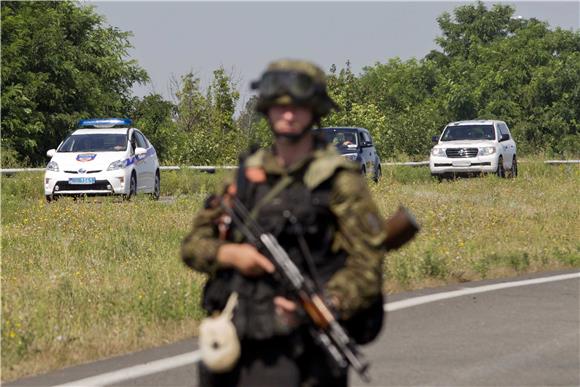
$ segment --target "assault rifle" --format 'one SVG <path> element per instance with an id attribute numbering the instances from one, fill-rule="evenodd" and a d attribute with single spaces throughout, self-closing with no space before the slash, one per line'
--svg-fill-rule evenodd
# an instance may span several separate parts
<path id="1" fill-rule="evenodd" d="M 231 196 L 228 204 L 222 201 L 221 205 L 233 223 L 243 236 L 262 253 L 268 257 L 276 268 L 276 275 L 283 281 L 290 291 L 296 295 L 312 323 L 311 332 L 316 342 L 329 354 L 339 367 L 344 369 L 350 365 L 360 376 L 363 381 L 370 382 L 370 378 L 368 374 L 369 363 L 360 352 L 354 341 L 340 324 L 325 301 L 320 295 L 313 280 L 303 275 L 284 249 L 273 235 L 264 231 L 251 216 L 244 204 L 237 197 Z M 387 226 L 387 232 L 392 234 L 387 245 L 388 249 L 396 248 L 408 241 L 418 230 L 416 223 L 409 213 L 400 209 L 397 216 L 391 219 L 390 224 L 394 221 L 397 225 Z M 393 237 L 395 233 L 399 234 L 402 238 Z"/>

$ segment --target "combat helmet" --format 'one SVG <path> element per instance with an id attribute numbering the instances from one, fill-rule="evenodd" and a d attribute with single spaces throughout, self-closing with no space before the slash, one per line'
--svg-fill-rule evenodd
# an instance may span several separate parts
<path id="1" fill-rule="evenodd" d="M 258 98 L 256 110 L 265 115 L 271 106 L 292 104 L 309 107 L 313 110 L 314 119 L 318 121 L 333 109 L 338 110 L 338 106 L 329 96 L 327 92 L 325 72 L 316 65 L 308 61 L 285 59 L 271 62 L 260 79 L 251 83 L 251 88 L 258 91 Z"/>

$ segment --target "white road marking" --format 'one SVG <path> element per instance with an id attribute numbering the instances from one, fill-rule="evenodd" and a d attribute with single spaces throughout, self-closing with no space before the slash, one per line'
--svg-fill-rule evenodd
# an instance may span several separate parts
<path id="1" fill-rule="evenodd" d="M 384 309 L 386 312 L 390 312 L 438 301 L 445 300 L 462 296 L 475 294 L 498 290 L 515 287 L 539 284 L 576 278 L 580 278 L 580 272 L 576 273 L 566 274 L 547 277 L 494 284 L 475 287 L 465 288 L 458 290 L 411 298 L 409 299 L 384 304 Z"/>
<path id="2" fill-rule="evenodd" d="M 195 351 L 126 368 L 90 377 L 59 385 L 54 387 L 100 387 L 157 373 L 199 362 L 200 360 L 200 351 Z M 525 286 L 572 279 L 576 278 L 580 278 L 580 272 L 574 273 L 534 279 L 509 282 L 475 287 L 423 296 L 415 297 L 410 299 L 386 303 L 384 306 L 384 311 L 391 312 L 429 303 L 458 297 L 515 287 Z"/>
<path id="3" fill-rule="evenodd" d="M 157 373 L 187 365 L 197 363 L 200 359 L 200 355 L 199 351 L 195 351 L 159 360 L 149 362 L 115 371 L 102 374 L 59 385 L 55 387 L 71 387 L 104 386 Z"/>

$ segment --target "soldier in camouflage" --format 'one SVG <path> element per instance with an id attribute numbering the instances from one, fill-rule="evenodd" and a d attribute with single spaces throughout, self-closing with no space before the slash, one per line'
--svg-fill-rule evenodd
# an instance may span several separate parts
<path id="1" fill-rule="evenodd" d="M 347 322 L 381 298 L 385 232 L 383 228 L 384 223 L 356 164 L 339 156 L 333 145 L 329 145 L 311 129 L 336 106 L 327 93 L 324 71 L 309 62 L 290 60 L 280 60 L 270 64 L 259 80 L 251 85 L 259 91 L 257 110 L 267 118 L 276 140 L 271 148 L 254 151 L 242 158 L 234 184 L 226 188 L 243 202 L 260 225 L 275 236 L 301 270 L 316 281 L 341 320 Z M 200 363 L 200 384 L 205 385 L 347 386 L 347 371 L 337 369 L 310 337 L 300 308 L 277 283 L 272 275 L 275 269 L 271 262 L 235 232 L 221 233 L 223 212 L 213 199 L 207 202 L 205 207 L 195 216 L 193 228 L 182 243 L 182 259 L 192 269 L 210 275 L 204 293 L 203 306 L 210 314 L 222 310 L 231 292 L 238 292 L 239 300 L 233 319 L 241 344 L 241 356 L 232 371 L 221 373 L 213 372 Z"/>

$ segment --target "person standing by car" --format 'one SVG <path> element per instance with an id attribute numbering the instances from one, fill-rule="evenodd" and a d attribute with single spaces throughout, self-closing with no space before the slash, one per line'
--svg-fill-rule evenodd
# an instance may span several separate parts
<path id="1" fill-rule="evenodd" d="M 385 254 L 383 221 L 357 165 L 339 156 L 334 147 L 311 131 L 336 106 L 327 93 L 324 72 L 310 61 L 280 60 L 270 64 L 260 79 L 251 85 L 259 91 L 257 110 L 266 117 L 274 136 L 272 148 L 253 151 L 242 157 L 234 184 L 228 186 L 227 191 L 235 195 L 251 212 L 258 224 L 276 237 L 291 258 L 305 275 L 314 279 L 340 319 L 347 322 L 359 313 L 380 302 L 380 318 L 382 324 L 382 262 Z M 184 262 L 194 270 L 209 274 L 203 297 L 203 306 L 210 315 L 221 311 L 233 292 L 238 294 L 238 305 L 234 312 L 233 320 L 241 345 L 241 356 L 231 370 L 224 372 L 211 371 L 204 363 L 200 363 L 200 384 L 206 386 L 260 385 L 293 386 L 346 386 L 348 382 L 347 370 L 337 368 L 310 336 L 300 306 L 286 294 L 274 279 L 275 266 L 254 247 L 230 231 L 223 239 L 222 209 L 212 197 L 195 217 L 192 230 L 182 242 L 181 256 Z"/>

